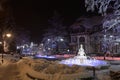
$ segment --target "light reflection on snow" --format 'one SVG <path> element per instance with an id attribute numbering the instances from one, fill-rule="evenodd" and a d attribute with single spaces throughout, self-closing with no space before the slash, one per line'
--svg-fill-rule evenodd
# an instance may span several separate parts
<path id="1" fill-rule="evenodd" d="M 37 54 L 39 55 L 35 55 L 36 58 L 55 58 L 57 57 L 53 56 L 41 55 Z"/>
<path id="2" fill-rule="evenodd" d="M 92 66 L 96 67 L 99 66 L 103 66 L 108 65 L 108 63 L 104 61 L 100 60 L 90 59 L 91 60 L 88 59 L 80 61 L 82 60 L 79 59 L 72 58 L 68 59 L 60 61 L 60 64 L 73 65 L 87 66 Z"/>

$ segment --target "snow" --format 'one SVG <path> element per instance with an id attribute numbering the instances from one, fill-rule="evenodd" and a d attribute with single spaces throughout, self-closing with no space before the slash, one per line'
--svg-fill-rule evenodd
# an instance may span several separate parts
<path id="1" fill-rule="evenodd" d="M 57 63 L 59 62 L 57 61 L 50 61 L 43 59 L 34 59 L 30 57 L 23 57 L 23 58 L 19 60 L 19 58 L 13 58 L 15 57 L 8 55 L 10 56 L 5 55 L 7 56 L 4 56 L 4 63 L 0 65 L 0 80 L 33 80 L 32 78 L 36 79 L 45 80 L 76 80 L 83 77 L 85 78 L 86 77 L 91 77 L 93 72 L 89 70 L 89 71 L 85 68 L 87 67 L 76 66 L 78 65 L 69 66 Z M 110 80 L 109 71 L 107 68 L 106 70 L 102 70 L 96 71 L 96 75 L 99 79 L 100 80 Z M 16 61 L 12 61 L 11 63 L 11 59 Z"/>
<path id="2" fill-rule="evenodd" d="M 57 61 L 49 61 L 42 59 L 34 59 L 26 57 L 16 62 L 10 62 L 10 58 L 9 60 L 5 60 L 4 58 L 4 62 L 5 63 L 1 64 L 0 69 L 0 80 L 31 80 L 29 76 L 28 75 L 32 76 L 33 77 L 38 79 L 49 80 L 73 80 L 77 78 L 81 75 L 86 75 L 86 77 L 89 77 L 90 76 L 90 72 L 89 74 L 85 69 L 85 68 L 77 66 L 73 66 L 71 67 L 64 65 L 60 64 L 59 65 Z"/>
<path id="3" fill-rule="evenodd" d="M 95 8 L 97 8 L 99 13 L 103 14 L 101 15 L 106 15 L 107 10 L 110 8 L 115 9 L 113 10 L 119 10 L 120 6 L 119 3 L 120 5 L 120 1 L 118 0 L 85 0 L 85 6 L 87 9 L 87 11 L 95 11 Z M 114 2 L 114 4 L 110 4 L 113 2 Z M 118 12 L 119 12 L 120 11 L 118 11 Z"/>

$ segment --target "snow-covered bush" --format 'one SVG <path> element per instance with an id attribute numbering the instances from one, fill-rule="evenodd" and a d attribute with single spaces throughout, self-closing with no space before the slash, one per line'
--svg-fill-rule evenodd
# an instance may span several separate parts
<path id="1" fill-rule="evenodd" d="M 31 64 L 31 66 L 34 70 L 38 72 L 42 72 L 46 74 L 57 74 L 55 73 L 64 74 L 70 74 L 79 73 L 85 71 L 85 68 L 75 65 L 71 66 L 63 65 L 65 64 L 60 64 L 56 61 L 49 61 L 42 59 L 38 60 L 35 60 L 34 63 Z"/>

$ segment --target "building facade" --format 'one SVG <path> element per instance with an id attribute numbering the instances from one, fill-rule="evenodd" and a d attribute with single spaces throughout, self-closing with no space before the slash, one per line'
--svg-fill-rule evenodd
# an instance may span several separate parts
<path id="1" fill-rule="evenodd" d="M 100 17 L 91 17 L 89 18 L 79 18 L 74 24 L 70 26 L 70 33 L 71 41 L 70 46 L 72 47 L 73 51 L 73 53 L 76 53 L 80 47 L 81 44 L 83 44 L 84 48 L 86 53 L 103 53 L 108 50 L 110 51 L 110 52 L 115 54 L 120 53 L 120 39 L 118 34 L 119 30 L 117 33 L 113 33 L 113 29 L 111 29 L 106 32 L 105 33 L 105 29 L 103 29 L 102 24 L 102 19 L 104 18 Z"/>

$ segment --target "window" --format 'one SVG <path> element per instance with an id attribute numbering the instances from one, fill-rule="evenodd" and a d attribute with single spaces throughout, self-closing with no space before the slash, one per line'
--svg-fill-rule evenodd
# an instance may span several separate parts
<path id="1" fill-rule="evenodd" d="M 85 42 L 85 38 L 84 37 L 80 37 L 79 40 L 79 42 L 82 42 L 80 43 Z"/>

